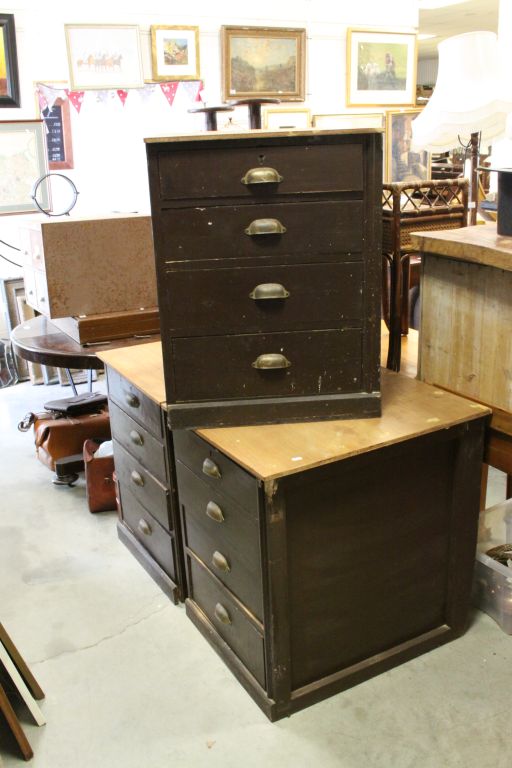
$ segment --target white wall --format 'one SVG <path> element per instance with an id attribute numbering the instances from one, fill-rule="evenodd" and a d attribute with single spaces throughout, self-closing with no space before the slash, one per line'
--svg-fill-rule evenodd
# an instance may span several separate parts
<path id="1" fill-rule="evenodd" d="M 18 0 L 2 11 L 15 14 L 22 103 L 21 109 L 0 109 L 1 120 L 33 119 L 38 117 L 34 93 L 34 81 L 67 81 L 69 77 L 64 29 L 64 23 L 101 24 L 139 24 L 146 79 L 151 79 L 150 44 L 150 24 L 198 25 L 200 29 L 201 72 L 208 104 L 221 102 L 220 28 L 222 24 L 305 27 L 307 32 L 307 52 L 306 105 L 315 113 L 337 113 L 345 110 L 345 39 L 348 26 L 376 30 L 413 31 L 419 22 L 416 0 L 366 0 L 338 3 L 325 0 L 261 0 L 256 3 L 243 3 L 232 0 L 192 0 L 178 5 L 167 0 L 147 0 L 146 8 L 133 0 L 115 3 L 90 0 L 86 3 L 53 0 L 50 4 L 35 0 Z M 192 103 L 179 90 L 172 109 L 158 91 L 144 103 L 136 91 L 130 91 L 124 108 L 115 93 L 104 103 L 97 103 L 94 92 L 87 92 L 80 114 L 71 106 L 72 134 L 75 168 L 65 172 L 75 183 L 80 193 L 74 214 L 93 215 L 114 210 L 149 212 L 149 202 L 144 137 L 203 129 L 203 116 L 187 114 Z M 0 217 L 0 238 L 17 244 L 20 217 Z M 14 269 L 0 260 L 0 276 L 12 275 Z M 246 110 L 238 109 L 234 119 L 242 124 L 246 119 Z M 3 248 L 0 252 L 12 258 L 13 252 Z"/>

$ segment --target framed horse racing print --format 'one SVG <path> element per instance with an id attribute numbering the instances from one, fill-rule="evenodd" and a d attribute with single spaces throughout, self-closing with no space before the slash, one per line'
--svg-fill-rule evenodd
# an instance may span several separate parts
<path id="1" fill-rule="evenodd" d="M 94 90 L 143 87 L 144 83 L 142 66 L 139 27 L 135 25 L 69 25 L 65 26 L 71 89 L 76 90 Z"/>

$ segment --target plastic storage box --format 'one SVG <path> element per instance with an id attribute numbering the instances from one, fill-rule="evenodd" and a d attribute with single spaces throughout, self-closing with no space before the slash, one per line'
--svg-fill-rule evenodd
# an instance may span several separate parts
<path id="1" fill-rule="evenodd" d="M 512 499 L 481 512 L 473 587 L 473 602 L 480 609 L 492 617 L 507 634 L 512 634 L 512 568 L 502 564 L 485 554 L 489 549 L 508 543 L 512 543 Z"/>

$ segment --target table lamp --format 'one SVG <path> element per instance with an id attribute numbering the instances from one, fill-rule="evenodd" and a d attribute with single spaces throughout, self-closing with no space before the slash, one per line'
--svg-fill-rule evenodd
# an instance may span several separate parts
<path id="1" fill-rule="evenodd" d="M 512 90 L 509 81 L 505 80 L 506 70 L 502 61 L 496 35 L 492 32 L 478 31 L 454 36 L 443 41 L 438 45 L 439 59 L 438 77 L 433 94 L 425 108 L 412 124 L 413 137 L 412 144 L 414 148 L 434 152 L 451 151 L 464 136 L 471 135 L 471 223 L 476 224 L 476 204 L 478 192 L 477 172 L 479 143 L 479 133 L 486 144 L 505 134 L 507 116 L 512 110 Z"/>

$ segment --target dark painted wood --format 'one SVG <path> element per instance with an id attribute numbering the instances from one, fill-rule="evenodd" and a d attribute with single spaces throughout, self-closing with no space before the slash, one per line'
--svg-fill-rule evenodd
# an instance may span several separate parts
<path id="1" fill-rule="evenodd" d="M 363 190 L 363 143 L 351 135 L 350 140 L 339 144 L 321 143 L 313 137 L 307 137 L 298 145 L 284 137 L 280 140 L 261 140 L 254 146 L 249 146 L 247 141 L 233 140 L 233 146 L 229 147 L 224 139 L 217 147 L 211 139 L 202 146 L 199 141 L 188 147 L 182 143 L 175 145 L 146 144 L 149 153 L 156 154 L 158 163 L 159 190 L 162 201 L 175 201 L 187 199 L 215 199 L 231 197 L 274 199 L 282 194 L 303 194 L 324 192 L 359 191 Z M 243 184 L 242 179 L 251 168 L 270 167 L 280 174 L 282 181 L 275 184 Z"/>
<path id="2" fill-rule="evenodd" d="M 169 482 L 165 443 L 157 439 L 140 424 L 133 419 L 111 400 L 109 411 L 111 430 L 117 442 L 147 469 L 163 484 L 168 486 Z"/>
<path id="3" fill-rule="evenodd" d="M 289 265 L 241 268 L 219 266 L 204 270 L 191 270 L 167 273 L 163 289 L 168 309 L 166 316 L 170 333 L 177 336 L 202 336 L 223 334 L 228 327 L 232 334 L 280 331 L 293 331 L 311 328 L 320 329 L 362 324 L 363 308 L 360 288 L 362 280 L 362 265 L 358 263 Z M 255 288 L 263 284 L 281 285 L 290 295 L 284 298 L 260 299 L 251 297 Z M 182 302 L 185 296 L 194 296 L 194 302 Z"/>
<path id="4" fill-rule="evenodd" d="M 177 605 L 182 598 L 180 588 L 175 582 L 159 565 L 144 546 L 137 539 L 129 528 L 120 520 L 117 525 L 118 536 L 120 540 L 129 550 L 139 563 L 153 579 L 167 596 Z"/>
<path id="5" fill-rule="evenodd" d="M 28 688 L 34 699 L 41 700 L 45 698 L 45 694 L 22 656 L 7 632 L 4 626 L 0 622 L 0 640 L 18 671 Z"/>
<path id="6" fill-rule="evenodd" d="M 362 201 L 337 201 L 249 204 L 166 209 L 162 213 L 162 233 L 165 243 L 165 249 L 157 254 L 159 260 L 167 264 L 183 261 L 194 261 L 206 258 L 217 261 L 246 259 L 250 257 L 280 259 L 284 258 L 303 259 L 313 262 L 338 260 L 346 254 L 354 254 L 354 258 L 361 258 L 364 237 Z M 275 219 L 286 229 L 284 233 L 249 235 L 246 231 L 253 222 L 264 219 Z"/>
<path id="7" fill-rule="evenodd" d="M 168 486 L 163 484 L 155 477 L 118 443 L 115 438 L 113 440 L 115 467 L 124 508 L 124 490 L 132 494 L 143 507 L 148 510 L 167 530 L 171 530 L 173 523 L 171 514 L 169 492 Z"/>
<path id="8" fill-rule="evenodd" d="M 0 712 L 4 717 L 11 732 L 14 737 L 23 757 L 27 761 L 33 757 L 33 751 L 14 710 L 11 705 L 3 687 L 0 683 Z"/>
<path id="9" fill-rule="evenodd" d="M 117 372 L 114 368 L 109 367 L 107 372 L 109 397 L 123 410 L 158 438 L 163 438 L 163 431 L 160 405 L 148 397 L 137 387 Z"/>

